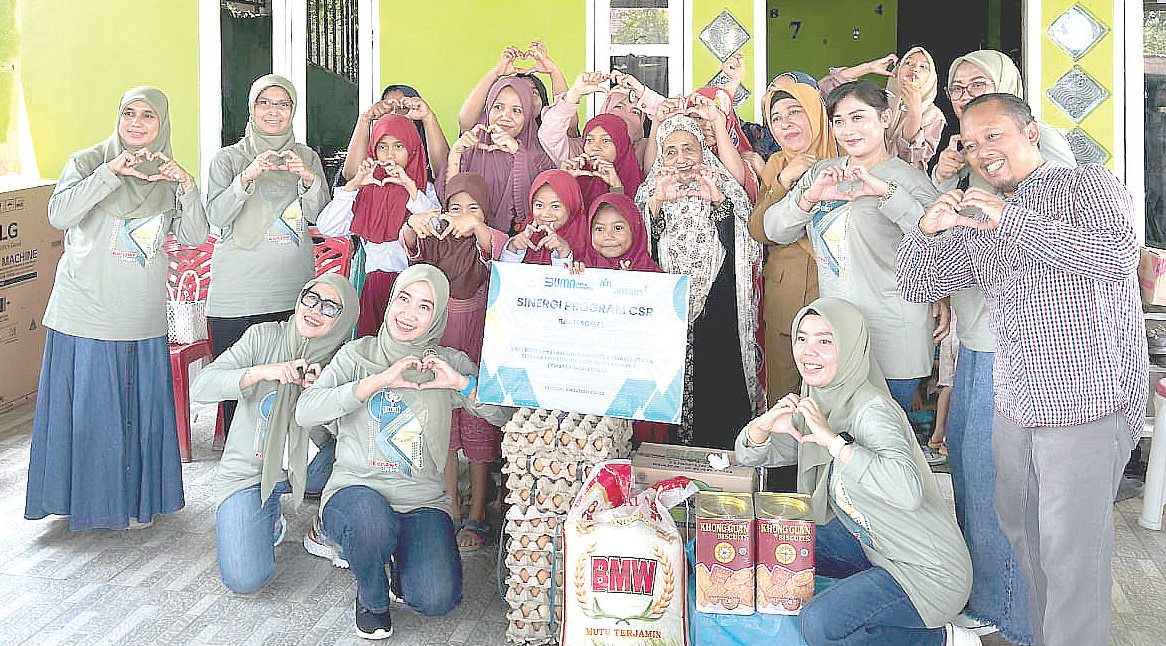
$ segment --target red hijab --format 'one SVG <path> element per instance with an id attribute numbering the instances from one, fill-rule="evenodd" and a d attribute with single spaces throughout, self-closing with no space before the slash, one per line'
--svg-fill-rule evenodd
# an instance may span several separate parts
<path id="1" fill-rule="evenodd" d="M 591 206 L 588 219 L 589 230 L 601 207 L 609 206 L 619 212 L 627 223 L 631 232 L 632 242 L 629 250 L 616 258 L 608 258 L 588 244 L 583 254 L 583 262 L 588 268 L 621 269 L 621 262 L 627 261 L 631 264 L 626 269 L 641 271 L 662 272 L 659 266 L 650 256 L 648 250 L 648 238 L 641 213 L 630 196 L 620 193 L 607 193 L 598 197 Z"/>
<path id="2" fill-rule="evenodd" d="M 584 141 L 589 132 L 597 127 L 603 128 L 611 137 L 617 152 L 614 164 L 616 171 L 622 182 L 624 194 L 634 195 L 642 182 L 643 176 L 633 143 L 628 134 L 628 124 L 621 116 L 614 114 L 598 114 L 587 122 L 583 130 Z M 586 205 L 590 206 L 598 196 L 610 191 L 610 187 L 599 177 L 584 176 L 577 179 Z"/>
<path id="3" fill-rule="evenodd" d="M 544 186 L 548 185 L 553 189 L 568 212 L 568 220 L 555 232 L 568 243 L 575 259 L 580 258 L 582 253 L 590 246 L 589 224 L 584 215 L 583 199 L 576 179 L 564 170 L 551 169 L 538 174 L 530 187 L 527 202 L 528 214 L 522 224 L 523 229 L 533 221 L 531 206 L 535 193 Z M 533 264 L 551 264 L 551 252 L 545 249 L 527 250 L 523 262 Z M 532 236 L 532 242 L 537 242 L 546 236 L 540 232 Z"/>
<path id="4" fill-rule="evenodd" d="M 408 190 L 398 185 L 389 183 L 383 186 L 367 185 L 360 188 L 353 207 L 354 215 L 350 230 L 368 242 L 381 243 L 398 239 L 400 230 L 409 216 L 405 206 L 409 200 Z M 405 172 L 415 183 L 419 191 L 424 192 L 428 183 L 426 151 L 415 125 L 409 118 L 395 114 L 388 114 L 379 118 L 372 126 L 367 153 L 369 159 L 377 160 L 375 147 L 386 134 L 395 137 L 404 144 L 408 152 Z M 382 167 L 378 166 L 373 173 L 374 179 L 382 179 L 387 175 Z"/>
<path id="5" fill-rule="evenodd" d="M 725 115 L 727 122 L 727 128 L 730 138 L 735 145 L 739 154 L 753 150 L 740 124 L 733 108 L 732 98 L 723 88 L 707 86 L 697 90 L 695 94 L 699 94 L 712 100 L 716 108 Z M 689 108 L 695 105 L 690 98 Z M 716 152 L 714 143 L 714 154 Z"/>
<path id="6" fill-rule="evenodd" d="M 522 106 L 525 119 L 521 129 L 515 138 L 519 146 L 517 152 L 512 154 L 503 151 L 469 150 L 462 156 L 460 171 L 477 173 L 485 180 L 491 199 L 489 211 L 493 215 L 485 224 L 502 232 L 511 233 L 512 221 L 523 222 L 529 218 L 530 202 L 527 194 L 531 181 L 539 172 L 553 167 L 554 163 L 546 153 L 537 139 L 538 126 L 534 106 L 533 93 L 527 81 L 516 77 L 503 77 L 495 82 L 488 93 L 484 111 L 477 123 L 488 125 L 490 109 L 501 91 L 509 87 L 516 92 Z"/>

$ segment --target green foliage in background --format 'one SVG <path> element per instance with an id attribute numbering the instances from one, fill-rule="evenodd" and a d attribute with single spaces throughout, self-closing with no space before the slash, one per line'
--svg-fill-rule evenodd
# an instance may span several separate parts
<path id="1" fill-rule="evenodd" d="M 1160 10 L 1149 10 L 1144 12 L 1144 55 L 1166 56 L 1166 11 Z"/>

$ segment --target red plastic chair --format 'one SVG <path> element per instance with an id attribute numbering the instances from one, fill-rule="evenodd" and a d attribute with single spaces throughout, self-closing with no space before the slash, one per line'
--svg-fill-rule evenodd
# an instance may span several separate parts
<path id="1" fill-rule="evenodd" d="M 170 344 L 170 359 L 180 455 L 182 462 L 191 462 L 191 452 L 189 380 L 189 364 L 205 357 L 208 361 L 214 357 L 210 340 L 202 340 L 189 344 Z M 217 237 L 212 235 L 209 239 L 195 248 L 181 247 L 172 233 L 168 238 L 165 248 L 169 258 L 168 286 L 177 288 L 178 280 L 185 271 L 192 270 L 198 275 L 200 288 L 197 299 L 206 300 L 210 276 L 210 260 Z M 219 448 L 224 444 L 226 435 L 221 405 L 216 411 L 214 446 Z"/>
<path id="2" fill-rule="evenodd" d="M 349 277 L 354 247 L 350 237 L 327 237 L 320 233 L 316 227 L 310 227 L 309 232 L 313 239 L 316 276 L 331 272 Z"/>

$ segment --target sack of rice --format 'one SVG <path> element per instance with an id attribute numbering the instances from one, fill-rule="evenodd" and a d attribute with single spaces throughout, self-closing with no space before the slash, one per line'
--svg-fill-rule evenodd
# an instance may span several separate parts
<path id="1" fill-rule="evenodd" d="M 631 496 L 631 465 L 629 460 L 613 460 L 594 467 L 568 513 L 564 533 L 564 558 L 566 585 L 560 643 L 623 646 L 685 646 L 685 567 L 682 540 L 668 510 L 697 491 L 684 477 L 662 482 L 639 494 Z"/>

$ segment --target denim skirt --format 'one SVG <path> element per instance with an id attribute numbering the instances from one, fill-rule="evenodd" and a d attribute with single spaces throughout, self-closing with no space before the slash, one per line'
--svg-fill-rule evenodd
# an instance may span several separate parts
<path id="1" fill-rule="evenodd" d="M 39 519 L 51 514 L 69 515 L 71 530 L 127 528 L 131 520 L 148 523 L 156 514 L 174 512 L 184 506 L 167 338 L 161 337 L 136 341 L 107 341 L 78 337 L 47 329 L 30 450 L 25 519 Z"/>

